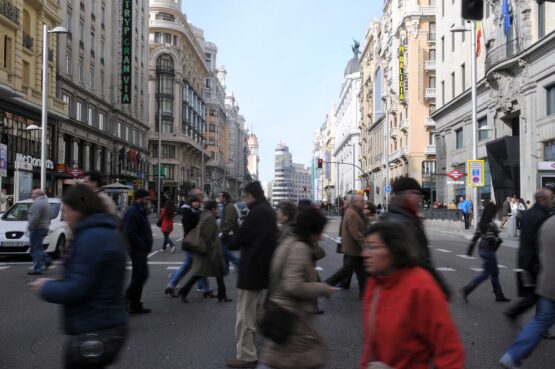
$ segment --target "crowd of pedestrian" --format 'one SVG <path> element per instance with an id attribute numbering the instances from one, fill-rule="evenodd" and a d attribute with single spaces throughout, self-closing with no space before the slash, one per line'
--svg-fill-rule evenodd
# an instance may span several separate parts
<path id="1" fill-rule="evenodd" d="M 231 302 L 225 281 L 232 267 L 237 269 L 237 291 L 235 297 L 235 356 L 226 361 L 227 367 L 269 369 L 318 369 L 326 364 L 326 344 L 313 325 L 314 315 L 322 313 L 318 305 L 318 297 L 331 297 L 338 288 L 350 289 L 352 275 L 356 274 L 363 313 L 361 320 L 364 339 L 360 361 L 360 369 L 416 369 L 433 367 L 439 369 L 463 369 L 464 349 L 448 307 L 453 298 L 452 290 L 435 267 L 420 212 L 425 190 L 412 177 L 400 177 L 392 185 L 392 196 L 387 208 L 373 205 L 356 192 L 344 198 L 336 252 L 343 254 L 343 264 L 323 282 L 318 274 L 316 264 L 326 253 L 318 243 L 328 221 L 321 206 L 286 201 L 279 203 L 274 212 L 258 181 L 245 185 L 243 199 L 250 211 L 242 221 L 229 193 L 221 192 L 216 200 L 205 201 L 201 190 L 194 189 L 180 207 L 185 257 L 181 265 L 170 277 L 163 293 L 186 303 L 195 283 L 205 298 L 217 298 L 219 302 Z M 68 338 L 64 351 L 66 368 L 103 368 L 116 361 L 129 333 L 127 316 L 152 312 L 143 303 L 142 292 L 149 275 L 147 259 L 153 248 L 153 236 L 148 214 L 151 194 L 142 188 L 134 192 L 134 200 L 121 220 L 117 218 L 113 202 L 101 189 L 101 175 L 91 171 L 83 183 L 72 188 L 63 196 L 63 213 L 74 236 L 64 256 L 65 271 L 59 279 L 38 278 L 29 284 L 45 301 L 63 305 L 65 329 Z M 534 206 L 507 197 L 501 208 L 501 227 L 496 224 L 498 208 L 493 202 L 485 203 L 467 254 L 472 255 L 477 245 L 484 270 L 460 290 L 466 303 L 472 291 L 489 277 L 497 302 L 509 302 L 500 285 L 496 253 L 503 243 L 499 233 L 509 215 L 518 216 L 522 232 L 518 257 L 519 277 L 519 299 L 504 312 L 512 322 L 535 305 L 536 313 L 499 361 L 506 368 L 519 368 L 555 322 L 555 276 L 550 265 L 555 262 L 555 252 L 551 244 L 555 234 L 555 219 L 552 215 L 553 191 L 543 188 L 536 193 Z M 50 223 L 49 203 L 40 189 L 34 189 L 29 218 L 33 270 L 28 274 L 39 275 L 52 263 L 41 247 Z M 177 246 L 171 238 L 176 212 L 174 201 L 169 199 L 161 210 L 157 224 L 164 236 L 161 250 L 175 252 Z M 463 212 L 466 229 L 470 227 L 473 201 L 463 197 L 456 206 Z M 129 287 L 124 291 L 126 253 L 132 264 Z M 256 343 L 257 332 L 265 337 L 259 353 Z M 209 278 L 216 278 L 217 294 L 210 289 Z M 179 281 L 189 274 L 186 283 L 178 290 Z"/>

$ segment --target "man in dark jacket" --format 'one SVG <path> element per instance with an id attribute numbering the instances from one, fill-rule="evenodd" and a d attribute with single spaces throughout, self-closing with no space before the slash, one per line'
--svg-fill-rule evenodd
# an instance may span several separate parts
<path id="1" fill-rule="evenodd" d="M 148 256 L 152 249 L 153 241 L 151 226 L 147 216 L 146 209 L 151 200 L 149 192 L 144 189 L 138 189 L 134 194 L 135 201 L 128 209 L 123 220 L 124 234 L 126 235 L 129 246 L 129 253 L 132 263 L 132 271 L 131 282 L 127 290 L 126 295 L 129 304 L 128 307 L 129 314 L 139 314 L 150 313 L 151 309 L 144 308 L 141 300 L 143 288 L 149 275 L 147 260 Z"/>
<path id="2" fill-rule="evenodd" d="M 543 189 L 536 192 L 535 197 L 535 203 L 529 210 L 525 212 L 521 221 L 521 231 L 520 246 L 518 252 L 518 268 L 522 269 L 521 273 L 523 286 L 523 291 L 521 291 L 521 298 L 504 313 L 511 320 L 515 320 L 526 311 L 535 305 L 538 298 L 534 290 L 538 273 L 540 268 L 539 259 L 539 230 L 544 222 L 550 217 L 550 211 L 552 204 L 553 193 L 547 189 Z"/>
<path id="3" fill-rule="evenodd" d="M 451 294 L 450 290 L 446 283 L 436 270 L 433 264 L 432 257 L 428 247 L 428 240 L 420 216 L 418 214 L 423 195 L 423 190 L 419 183 L 414 179 L 410 177 L 401 177 L 393 183 L 392 188 L 394 195 L 391 201 L 388 212 L 380 219 L 394 221 L 403 225 L 406 230 L 413 249 L 413 255 L 418 261 L 420 266 L 428 271 L 436 280 L 446 296 L 448 300 Z"/>
<path id="4" fill-rule="evenodd" d="M 227 360 L 227 366 L 234 368 L 254 368 L 257 364 L 257 355 L 255 341 L 257 315 L 263 290 L 269 287 L 269 273 L 272 256 L 276 246 L 277 224 L 275 212 L 265 198 L 260 182 L 254 181 L 245 186 L 243 198 L 249 209 L 249 213 L 238 231 L 235 243 L 241 250 L 241 255 L 239 267 L 237 289 L 238 287 L 238 300 L 236 310 L 236 326 L 235 330 L 236 348 L 236 358 Z"/>
<path id="5" fill-rule="evenodd" d="M 226 274 L 229 273 L 230 262 L 238 266 L 240 259 L 231 252 L 229 248 L 230 244 L 238 229 L 239 225 L 239 216 L 238 211 L 231 200 L 231 195 L 227 192 L 221 192 L 219 196 L 220 202 L 224 206 L 223 211 L 222 219 L 220 219 L 220 235 L 223 252 Z"/>

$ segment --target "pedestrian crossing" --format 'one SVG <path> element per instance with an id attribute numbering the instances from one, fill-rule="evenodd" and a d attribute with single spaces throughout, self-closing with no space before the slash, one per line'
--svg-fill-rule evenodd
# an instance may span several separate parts
<path id="1" fill-rule="evenodd" d="M 438 271 L 449 272 L 455 272 L 458 270 L 451 268 L 453 267 L 447 267 L 442 266 L 434 268 Z M 463 259 L 471 260 L 475 260 L 478 258 L 471 256 L 470 256 L 463 254 L 457 254 L 456 256 Z M 467 269 L 478 273 L 483 271 L 483 268 L 474 266 L 471 267 Z M 451 252 L 453 251 L 440 248 L 434 248 L 436 251 L 444 253 L 453 253 Z M 500 264 L 498 264 L 498 268 L 503 269 L 510 269 L 510 268 L 504 265 Z M 521 270 L 521 269 L 511 269 L 516 272 L 522 271 Z"/>

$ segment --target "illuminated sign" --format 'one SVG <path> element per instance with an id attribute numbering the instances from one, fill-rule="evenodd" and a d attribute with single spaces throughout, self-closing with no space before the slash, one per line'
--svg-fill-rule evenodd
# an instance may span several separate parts
<path id="1" fill-rule="evenodd" d="M 133 0 L 122 0 L 123 7 L 122 12 L 123 16 L 122 23 L 122 48 L 121 81 L 122 84 L 121 89 L 121 104 L 131 104 L 131 82 L 132 60 L 132 8 Z"/>
<path id="2" fill-rule="evenodd" d="M 399 100 L 404 102 L 405 98 L 405 47 L 404 45 L 400 45 L 399 50 Z"/>

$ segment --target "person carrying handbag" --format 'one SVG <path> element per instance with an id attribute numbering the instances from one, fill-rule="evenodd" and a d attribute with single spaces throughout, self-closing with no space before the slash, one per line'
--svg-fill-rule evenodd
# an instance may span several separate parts
<path id="1" fill-rule="evenodd" d="M 162 253 L 166 251 L 166 247 L 169 246 L 172 254 L 175 252 L 175 243 L 171 240 L 170 235 L 173 231 L 173 225 L 175 213 L 175 206 L 173 200 L 169 199 L 166 204 L 161 213 L 159 222 L 157 224 L 163 234 L 164 237 L 162 249 Z"/>
<path id="2" fill-rule="evenodd" d="M 479 254 L 482 259 L 483 265 L 483 271 L 461 290 L 465 302 L 468 302 L 468 297 L 472 291 L 490 277 L 496 302 L 506 302 L 511 301 L 504 294 L 499 281 L 499 269 L 496 256 L 496 252 L 503 241 L 499 236 L 499 230 L 494 221 L 498 209 L 495 204 L 490 202 L 485 207 L 476 232 L 467 252 L 467 256 L 471 256 L 478 240 L 481 239 L 479 246 Z"/>
<path id="3" fill-rule="evenodd" d="M 327 219 L 320 213 L 319 209 L 309 207 L 299 211 L 293 227 L 293 232 L 277 248 L 270 268 L 270 284 L 266 304 L 266 309 L 261 324 L 261 329 L 265 337 L 258 369 L 314 369 L 323 367 L 325 360 L 325 350 L 321 339 L 311 323 L 316 307 L 316 298 L 323 296 L 329 297 L 334 291 L 333 287 L 326 283 L 318 282 L 315 268 L 315 244 L 320 238 Z"/>

